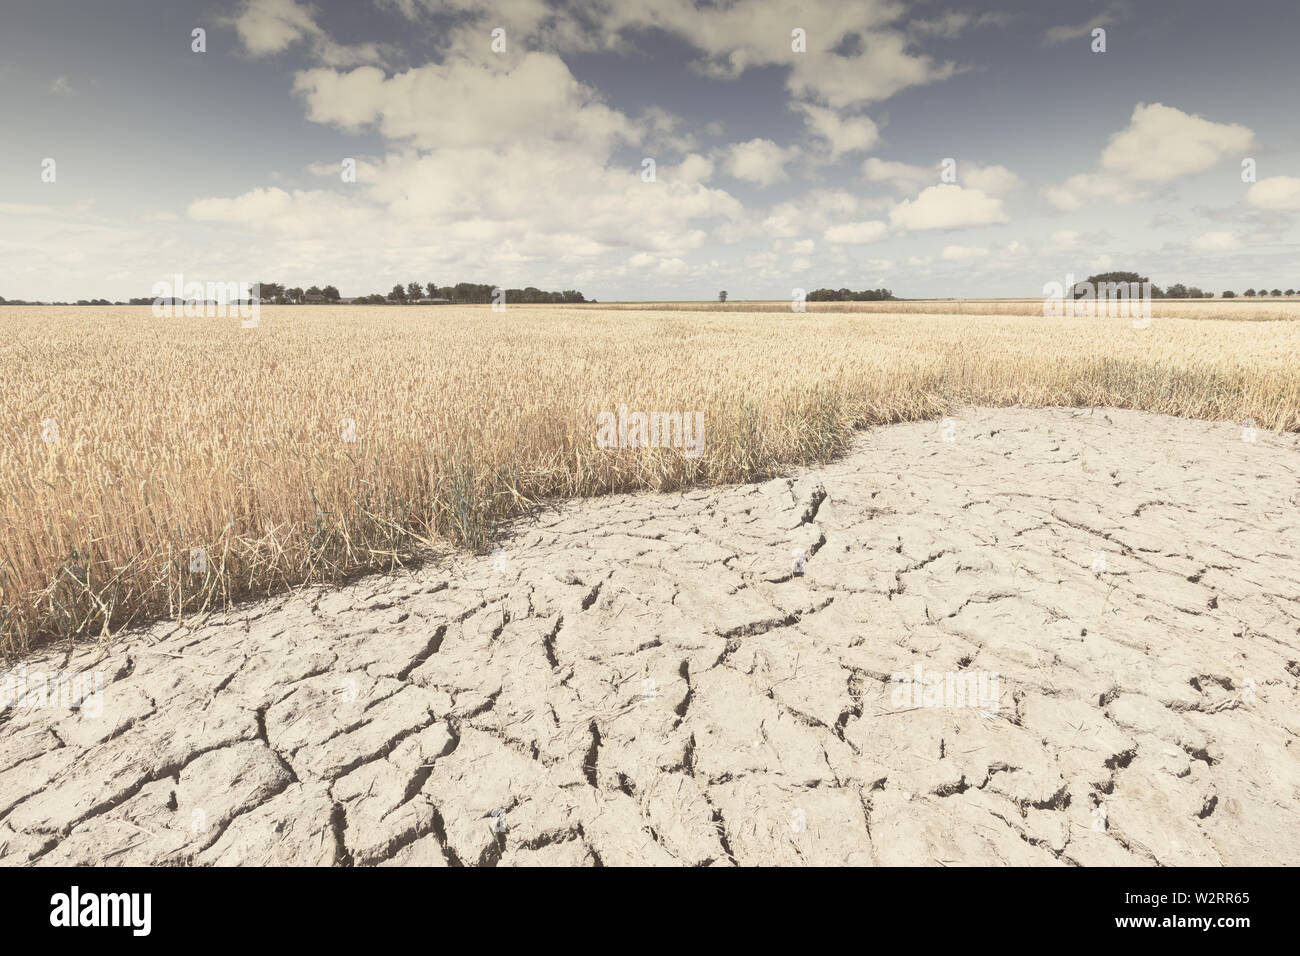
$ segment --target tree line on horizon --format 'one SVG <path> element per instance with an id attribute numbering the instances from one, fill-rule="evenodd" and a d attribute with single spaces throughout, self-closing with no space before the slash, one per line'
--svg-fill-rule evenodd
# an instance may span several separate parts
<path id="1" fill-rule="evenodd" d="M 822 288 L 805 294 L 805 301 L 880 301 L 893 300 L 897 298 L 888 289 L 866 290 L 857 292 L 844 288 L 837 290 Z M 729 293 L 721 290 L 718 294 L 718 301 L 724 304 L 727 300 Z"/>
<path id="2" fill-rule="evenodd" d="M 884 288 L 855 291 L 844 288 L 836 290 L 821 288 L 807 293 L 805 301 L 888 301 L 898 299 L 890 290 Z"/>
<path id="3" fill-rule="evenodd" d="M 353 299 L 356 304 L 409 304 L 425 299 L 445 299 L 454 304 L 486 304 L 494 301 L 494 294 L 499 287 L 488 284 L 462 282 L 450 286 L 440 287 L 431 282 L 423 285 L 418 282 L 409 282 L 404 286 L 397 284 L 386 295 L 378 293 Z M 506 303 L 520 304 L 584 303 L 588 301 L 580 291 L 570 290 L 551 292 L 529 286 L 524 288 L 508 288 L 503 290 Z"/>
<path id="4" fill-rule="evenodd" d="M 426 299 L 444 299 L 450 304 L 485 304 L 493 302 L 497 285 L 464 282 L 442 287 L 432 283 L 409 282 L 405 286 L 398 284 L 387 294 L 377 293 L 347 300 L 352 304 L 411 304 Z M 335 304 L 345 301 L 336 286 L 289 287 L 279 283 L 263 282 L 258 287 L 258 302 L 262 304 L 291 305 L 320 303 Z M 520 289 L 505 289 L 505 302 L 515 304 L 577 303 L 592 302 L 578 290 L 546 291 L 531 286 Z M 0 295 L 0 305 L 76 305 L 80 306 L 151 305 L 158 300 L 154 297 L 133 297 L 124 302 L 99 298 L 72 302 L 44 302 L 15 299 L 7 300 Z M 178 296 L 165 301 L 181 306 L 186 300 Z"/>
<path id="5" fill-rule="evenodd" d="M 1077 299 L 1086 296 L 1083 284 L 1092 284 L 1094 292 L 1099 285 L 1108 283 L 1123 284 L 1141 284 L 1149 282 L 1149 278 L 1134 272 L 1115 271 L 1091 275 L 1082 283 L 1076 284 L 1072 290 L 1072 297 Z M 1163 289 L 1157 285 L 1151 284 L 1150 294 L 1152 299 L 1214 298 L 1215 293 L 1207 292 L 1196 286 L 1187 286 L 1181 283 L 1175 283 Z M 1244 297 L 1269 296 L 1276 297 L 1296 295 L 1296 290 L 1289 288 L 1284 291 L 1277 288 L 1270 290 L 1249 288 L 1243 293 Z M 1225 299 L 1236 298 L 1236 293 L 1231 290 L 1225 290 L 1218 296 Z"/>
<path id="6" fill-rule="evenodd" d="M 442 287 L 429 283 L 410 282 L 405 285 L 397 284 L 388 294 L 376 293 L 347 300 L 352 304 L 412 304 L 427 299 L 444 299 L 451 304 L 485 304 L 493 301 L 493 294 L 498 287 L 488 284 L 462 282 Z M 289 287 L 273 282 L 259 283 L 259 302 L 263 304 L 286 305 L 311 304 L 317 302 L 331 304 L 343 301 L 338 289 L 332 285 L 321 287 L 313 285 L 305 290 L 300 287 Z M 520 289 L 505 289 L 505 302 L 523 304 L 586 302 L 584 295 L 579 291 L 549 292 L 532 287 Z M 129 304 L 150 304 L 155 300 L 148 298 L 130 300 Z"/>

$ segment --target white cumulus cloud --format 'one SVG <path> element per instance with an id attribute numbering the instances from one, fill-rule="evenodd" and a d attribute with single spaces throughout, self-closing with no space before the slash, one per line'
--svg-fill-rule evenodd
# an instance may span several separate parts
<path id="1" fill-rule="evenodd" d="M 960 261 L 969 259 L 986 257 L 990 251 L 984 247 L 975 247 L 954 245 L 945 246 L 941 253 L 941 259 L 949 261 Z"/>
<path id="2" fill-rule="evenodd" d="M 1003 209 L 1001 199 L 989 196 L 980 190 L 951 184 L 939 184 L 925 188 L 915 199 L 902 201 L 890 211 L 890 221 L 895 227 L 908 230 L 951 229 L 974 227 L 1008 222 L 1009 218 Z"/>
<path id="3" fill-rule="evenodd" d="M 733 144 L 722 151 L 724 169 L 734 178 L 753 183 L 761 187 L 766 187 L 788 179 L 785 166 L 795 153 L 794 148 L 785 148 L 768 139 L 756 138 L 746 142 Z"/>
<path id="4" fill-rule="evenodd" d="M 1246 197 L 1249 204 L 1264 209 L 1290 211 L 1300 211 L 1300 178 L 1287 176 L 1276 176 L 1263 179 L 1251 185 Z"/>
<path id="5" fill-rule="evenodd" d="M 1237 156 L 1253 144 L 1253 131 L 1239 124 L 1214 122 L 1159 103 L 1149 104 L 1138 103 L 1127 128 L 1113 135 L 1100 157 L 1100 166 L 1108 172 L 1134 182 L 1167 182 L 1185 175 L 1204 171 L 1229 156 Z"/>
<path id="6" fill-rule="evenodd" d="M 827 145 L 829 158 L 832 163 L 847 153 L 864 151 L 873 147 L 879 139 L 879 128 L 870 118 L 863 116 L 843 116 L 837 111 L 805 103 L 797 103 L 794 108 L 803 114 L 806 128 L 818 140 Z"/>
<path id="7" fill-rule="evenodd" d="M 828 228 L 825 232 L 823 238 L 827 243 L 850 244 L 866 244 L 878 241 L 884 237 L 888 229 L 887 223 L 875 220 L 841 224 Z"/>
<path id="8" fill-rule="evenodd" d="M 1112 135 L 1099 156 L 1099 172 L 1072 175 L 1063 183 L 1045 187 L 1044 193 L 1051 204 L 1062 210 L 1074 210 L 1095 199 L 1127 204 L 1144 198 L 1143 184 L 1161 184 L 1209 169 L 1226 158 L 1238 156 L 1253 145 L 1254 133 L 1240 124 L 1215 122 L 1159 103 L 1137 103 L 1126 127 Z"/>
<path id="9" fill-rule="evenodd" d="M 1233 249 L 1239 247 L 1241 243 L 1236 233 L 1231 231 L 1216 231 L 1205 233 L 1196 237 L 1192 241 L 1192 246 L 1201 251 L 1221 251 Z"/>

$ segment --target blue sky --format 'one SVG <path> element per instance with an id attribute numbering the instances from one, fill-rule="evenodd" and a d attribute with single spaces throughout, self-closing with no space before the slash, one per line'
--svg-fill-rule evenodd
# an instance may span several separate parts
<path id="1" fill-rule="evenodd" d="M 10 0 L 0 17 L 0 296 L 45 300 L 148 295 L 155 282 L 181 272 L 190 280 L 336 284 L 346 296 L 385 290 L 408 280 L 577 288 L 598 299 L 789 298 L 794 288 L 887 286 L 902 296 L 1034 296 L 1063 276 L 1123 267 L 1217 291 L 1257 286 L 1299 287 L 1300 129 L 1296 119 L 1300 7 L 1289 0 L 1077 3 L 805 2 L 615 3 L 237 0 L 134 0 L 118 4 Z M 343 159 L 356 160 L 356 182 L 342 181 Z M 192 51 L 194 28 L 206 30 L 206 52 Z M 1242 181 L 1244 159 L 1254 160 L 1256 182 Z M 504 29 L 505 49 L 492 49 L 493 29 Z M 655 160 L 654 182 L 642 176 L 645 158 Z M 1096 29 L 1105 30 L 1105 52 L 1094 52 Z"/>

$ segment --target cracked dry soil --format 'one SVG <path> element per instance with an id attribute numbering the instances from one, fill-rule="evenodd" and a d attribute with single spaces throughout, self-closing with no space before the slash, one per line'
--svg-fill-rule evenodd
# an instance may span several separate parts
<path id="1" fill-rule="evenodd" d="M 21 707 L 0 716 L 0 861 L 6 864 L 430 865 L 597 864 L 1294 864 L 1300 861 L 1300 438 L 1265 433 L 1243 442 L 1239 427 L 1108 409 L 971 409 L 949 443 L 934 421 L 869 430 L 832 466 L 757 485 L 570 502 L 519 523 L 496 554 L 259 601 L 184 627 L 170 622 L 124 635 L 108 646 L 52 650 L 25 661 L 27 670 L 102 672 L 102 713 Z M 891 676 L 992 674 L 999 695 L 993 707 L 899 704 Z"/>

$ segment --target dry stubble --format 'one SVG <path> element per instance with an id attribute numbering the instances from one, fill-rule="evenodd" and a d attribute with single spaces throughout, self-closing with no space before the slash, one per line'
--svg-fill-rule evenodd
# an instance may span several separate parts
<path id="1" fill-rule="evenodd" d="M 41 638 L 92 635 L 155 615 L 188 615 L 210 606 L 395 563 L 427 546 L 485 547 L 496 524 L 547 498 L 757 479 L 789 465 L 824 462 L 843 448 L 855 427 L 939 416 L 962 405 L 1108 405 L 1211 420 L 1254 420 L 1260 428 L 1300 431 L 1300 326 L 1290 322 L 1160 318 L 1143 331 L 1120 319 L 1046 319 L 1039 315 L 919 314 L 903 303 L 890 312 L 744 312 L 510 307 L 504 315 L 479 307 L 263 307 L 260 327 L 242 330 L 237 319 L 156 319 L 147 308 L 4 308 L 0 321 L 0 652 L 21 653 Z M 596 414 L 624 403 L 632 410 L 704 411 L 703 457 L 690 461 L 677 450 L 596 448 Z M 191 551 L 204 548 L 206 571 L 191 573 Z M 343 441 L 344 419 L 355 421 L 355 442 Z M 57 428 L 57 441 L 42 440 L 45 419 Z"/>

